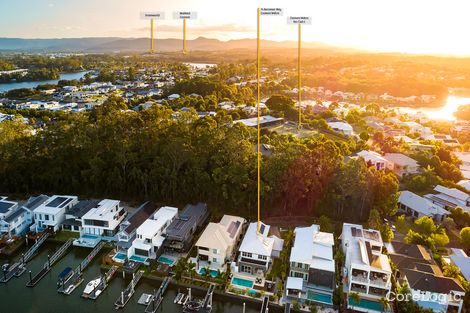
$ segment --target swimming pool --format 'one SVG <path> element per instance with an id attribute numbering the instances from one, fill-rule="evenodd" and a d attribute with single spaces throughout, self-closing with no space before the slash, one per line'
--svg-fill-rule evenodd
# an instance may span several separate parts
<path id="1" fill-rule="evenodd" d="M 80 237 L 83 239 L 89 239 L 94 240 L 98 239 L 98 236 L 88 235 L 90 234 L 85 234 Z"/>
<path id="2" fill-rule="evenodd" d="M 210 276 L 214 278 L 218 277 L 219 275 L 218 271 L 212 270 L 210 270 Z M 206 270 L 205 268 L 201 268 L 199 271 L 199 273 L 202 277 L 203 276 L 206 274 Z"/>
<path id="3" fill-rule="evenodd" d="M 157 261 L 161 263 L 166 264 L 170 266 L 173 266 L 175 262 L 175 260 L 164 256 L 160 256 Z"/>
<path id="4" fill-rule="evenodd" d="M 359 303 L 355 301 L 350 297 L 349 298 L 349 305 L 354 308 L 355 307 L 357 307 L 375 311 L 382 312 L 383 312 L 383 306 L 381 303 L 369 300 L 364 299 L 360 299 Z"/>
<path id="5" fill-rule="evenodd" d="M 314 301 L 316 302 L 328 304 L 332 304 L 332 297 L 331 295 L 314 292 L 309 290 L 307 294 L 308 301 L 309 300 Z"/>
<path id="6" fill-rule="evenodd" d="M 234 277 L 231 282 L 233 286 L 234 285 L 235 285 L 243 287 L 252 289 L 254 284 L 254 282 L 250 280 L 240 278 L 236 277 Z"/>
<path id="7" fill-rule="evenodd" d="M 133 261 L 141 263 L 145 263 L 147 259 L 147 258 L 140 256 L 136 255 L 132 255 L 129 259 L 131 261 Z"/>
<path id="8" fill-rule="evenodd" d="M 127 256 L 125 256 L 127 255 L 121 252 L 117 252 L 113 258 L 116 261 L 122 263 L 124 262 Z"/>

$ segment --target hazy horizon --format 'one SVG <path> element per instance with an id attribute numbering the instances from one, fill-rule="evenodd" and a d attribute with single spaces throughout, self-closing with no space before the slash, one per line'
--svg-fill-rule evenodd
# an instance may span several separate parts
<path id="1" fill-rule="evenodd" d="M 294 41 L 298 38 L 296 28 L 286 23 L 286 17 L 292 15 L 312 16 L 313 24 L 303 27 L 303 41 L 308 42 L 315 42 L 342 48 L 349 48 L 375 52 L 392 52 L 416 54 L 456 56 L 470 56 L 470 42 L 465 41 L 466 15 L 470 8 L 470 2 L 463 0 L 454 0 L 450 3 L 439 0 L 409 2 L 404 0 L 389 1 L 359 0 L 355 1 L 343 0 L 334 0 L 326 2 L 319 2 L 292 0 L 287 4 L 282 0 L 262 1 L 241 0 L 234 3 L 228 3 L 211 0 L 201 0 L 196 3 L 188 0 L 161 1 L 157 4 L 152 0 L 142 0 L 137 3 L 126 0 L 82 0 L 78 1 L 70 0 L 18 0 L 14 2 L 0 2 L 0 38 L 40 39 L 95 38 L 109 37 L 128 38 L 149 38 L 149 22 L 140 18 L 140 13 L 144 11 L 164 11 L 167 19 L 155 22 L 157 39 L 182 39 L 182 21 L 173 19 L 172 12 L 180 10 L 197 11 L 198 19 L 187 22 L 187 39 L 202 37 L 225 41 L 239 39 L 252 39 L 256 37 L 256 7 L 283 7 L 284 17 L 262 17 L 261 34 L 263 39 L 277 41 Z"/>

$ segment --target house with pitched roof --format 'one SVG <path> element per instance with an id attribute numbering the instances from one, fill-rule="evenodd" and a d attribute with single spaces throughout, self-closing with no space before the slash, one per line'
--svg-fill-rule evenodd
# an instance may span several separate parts
<path id="1" fill-rule="evenodd" d="M 462 312 L 463 300 L 465 294 L 465 290 L 456 278 L 445 277 L 440 268 L 434 260 L 431 253 L 424 247 L 420 245 L 408 244 L 401 242 L 392 242 L 388 247 L 389 256 L 392 262 L 396 265 L 398 283 L 407 285 L 415 302 L 422 307 L 437 312 Z"/>
<path id="2" fill-rule="evenodd" d="M 241 236 L 246 219 L 240 217 L 228 215 L 224 215 L 218 223 L 209 223 L 196 243 L 197 251 L 197 259 L 196 257 L 197 270 L 200 274 L 208 268 L 212 271 L 219 272 L 225 272 L 227 268 L 226 264 L 233 261 L 236 246 Z"/>
<path id="3" fill-rule="evenodd" d="M 398 211 L 402 212 L 414 218 L 419 218 L 425 216 L 431 217 L 438 222 L 442 222 L 444 218 L 450 215 L 450 212 L 426 198 L 417 195 L 412 192 L 406 190 L 400 192 L 398 203 Z"/>
<path id="4" fill-rule="evenodd" d="M 255 286 L 265 287 L 265 276 L 271 269 L 274 258 L 278 258 L 285 242 L 277 236 L 271 233 L 271 226 L 260 222 L 258 227 L 258 222 L 250 223 L 240 246 L 239 251 L 239 255 L 236 263 L 232 265 L 232 271 L 233 277 L 230 284 L 234 287 L 241 289 L 252 288 Z"/>
<path id="5" fill-rule="evenodd" d="M 423 197 L 442 207 L 445 209 L 459 207 L 470 213 L 470 195 L 458 189 L 454 188 L 448 188 L 441 185 L 437 185 L 433 190 L 437 193 L 432 194 L 428 194 Z"/>

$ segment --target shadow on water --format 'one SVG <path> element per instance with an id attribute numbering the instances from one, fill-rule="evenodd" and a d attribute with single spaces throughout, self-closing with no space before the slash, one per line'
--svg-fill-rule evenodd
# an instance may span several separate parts
<path id="1" fill-rule="evenodd" d="M 19 278 L 14 278 L 7 284 L 0 284 L 0 312 L 5 313 L 83 313 L 87 312 L 104 313 L 115 311 L 113 304 L 122 291 L 129 283 L 130 275 L 123 279 L 121 274 L 117 273 L 108 287 L 96 301 L 81 298 L 81 294 L 87 282 L 93 279 L 99 275 L 101 258 L 106 251 L 105 249 L 98 255 L 84 272 L 84 281 L 71 295 L 67 296 L 57 293 L 57 278 L 60 272 L 67 266 L 74 268 L 87 256 L 90 250 L 85 248 L 72 247 L 64 257 L 54 265 L 51 271 L 33 289 L 25 286 L 29 279 L 28 270 L 32 271 L 33 275 L 42 268 L 47 259 L 47 254 L 52 255 L 58 245 L 51 243 L 45 243 L 40 249 L 39 253 L 27 265 L 28 271 Z M 138 299 L 142 293 L 150 293 L 159 287 L 160 283 L 143 279 L 138 285 L 135 294 L 126 306 L 121 312 L 144 312 L 145 307 L 137 303 Z M 213 307 L 213 313 L 243 313 L 243 301 L 214 294 Z M 178 291 L 178 287 L 171 285 L 165 295 L 162 307 L 156 312 L 181 312 L 181 306 L 172 303 Z M 259 312 L 261 304 L 246 302 L 246 313 L 252 313 Z M 204 293 L 193 289 L 193 294 L 197 297 L 203 297 Z M 282 312 L 273 308 L 269 312 Z M 1 264 L 6 260 L 0 260 Z"/>

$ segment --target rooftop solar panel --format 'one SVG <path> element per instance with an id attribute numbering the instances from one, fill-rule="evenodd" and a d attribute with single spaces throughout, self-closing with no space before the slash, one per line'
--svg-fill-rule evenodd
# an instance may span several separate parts
<path id="1" fill-rule="evenodd" d="M 265 226 L 264 224 L 261 224 L 260 229 L 260 233 L 263 234 L 264 234 Z"/>
<path id="2" fill-rule="evenodd" d="M 10 208 L 14 206 L 14 204 L 5 202 L 0 202 L 0 213 L 2 213 L 2 214 L 7 212 L 11 209 Z"/>
<path id="3" fill-rule="evenodd" d="M 232 221 L 229 226 L 228 228 L 228 232 L 230 236 L 230 238 L 234 238 L 241 223 L 239 222 L 241 221 Z"/>
<path id="4" fill-rule="evenodd" d="M 72 198 L 68 198 L 66 201 L 59 205 L 61 206 L 58 207 L 62 208 L 72 201 Z"/>
<path id="5" fill-rule="evenodd" d="M 67 198 L 63 197 L 57 197 L 47 204 L 48 207 L 59 207 L 60 204 L 64 202 Z"/>

